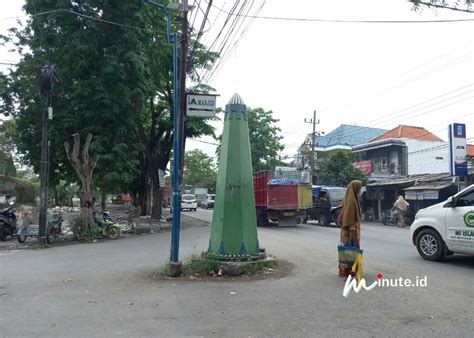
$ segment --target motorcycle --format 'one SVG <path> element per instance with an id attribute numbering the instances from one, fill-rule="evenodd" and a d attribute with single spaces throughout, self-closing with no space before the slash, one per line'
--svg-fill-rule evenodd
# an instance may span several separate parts
<path id="1" fill-rule="evenodd" d="M 120 236 L 121 228 L 118 224 L 113 221 L 113 219 L 108 212 L 103 212 L 103 218 L 99 219 L 95 213 L 93 217 L 94 222 L 91 225 L 91 232 L 94 237 L 106 237 L 110 239 L 116 239 Z"/>
<path id="2" fill-rule="evenodd" d="M 382 212 L 382 224 L 387 225 L 394 225 L 399 226 L 399 217 L 398 212 L 397 212 L 390 209 Z M 414 218 L 413 214 L 410 209 L 405 213 L 404 218 L 405 227 L 406 226 L 410 226 L 413 222 Z"/>
<path id="3" fill-rule="evenodd" d="M 47 222 L 46 231 L 46 240 L 48 244 L 53 243 L 58 236 L 62 233 L 62 223 L 63 221 L 62 214 L 58 212 L 54 212 L 51 220 Z M 39 234 L 39 229 L 37 225 L 33 226 L 29 225 L 25 226 L 19 227 L 16 233 L 16 236 L 19 243 L 24 243 L 28 236 L 37 238 Z"/>
<path id="4" fill-rule="evenodd" d="M 0 239 L 1 241 L 5 241 L 9 236 L 13 238 L 15 236 L 16 232 L 17 219 L 16 216 L 13 211 L 14 206 L 14 202 L 10 202 L 9 205 L 11 205 L 0 212 Z"/>

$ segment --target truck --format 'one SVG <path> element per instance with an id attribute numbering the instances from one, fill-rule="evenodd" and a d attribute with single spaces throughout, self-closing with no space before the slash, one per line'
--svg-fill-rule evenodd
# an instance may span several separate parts
<path id="1" fill-rule="evenodd" d="M 318 221 L 320 225 L 327 226 L 336 220 L 338 214 L 347 188 L 334 186 L 326 186 L 312 185 L 312 193 L 313 205 L 307 212 L 307 216 L 304 221 L 310 220 L 314 220 Z"/>
<path id="2" fill-rule="evenodd" d="M 312 187 L 310 183 L 304 183 L 304 180 L 290 179 L 271 179 L 269 171 L 260 171 L 253 174 L 255 204 L 257 220 L 257 225 L 275 225 L 280 227 L 285 226 L 295 226 L 303 222 L 306 217 L 306 211 L 312 207 Z"/>

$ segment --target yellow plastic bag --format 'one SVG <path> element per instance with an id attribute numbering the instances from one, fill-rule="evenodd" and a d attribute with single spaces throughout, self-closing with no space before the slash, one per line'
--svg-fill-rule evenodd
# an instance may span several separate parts
<path id="1" fill-rule="evenodd" d="M 362 254 L 356 254 L 355 260 L 353 265 L 352 266 L 352 272 L 356 272 L 357 277 L 357 281 L 360 282 L 363 277 L 363 269 L 362 258 Z"/>

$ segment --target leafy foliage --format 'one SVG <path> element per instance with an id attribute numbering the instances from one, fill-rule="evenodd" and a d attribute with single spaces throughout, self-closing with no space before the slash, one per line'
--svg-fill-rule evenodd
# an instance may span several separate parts
<path id="1" fill-rule="evenodd" d="M 268 170 L 273 170 L 275 166 L 282 165 L 281 161 L 279 160 L 278 153 L 284 149 L 284 147 L 279 141 L 283 138 L 277 134 L 282 130 L 274 125 L 280 120 L 273 118 L 273 111 L 266 111 L 261 108 L 256 108 L 254 109 L 248 109 L 249 137 L 250 137 L 251 153 L 253 171 Z"/>
<path id="2" fill-rule="evenodd" d="M 198 149 L 186 152 L 184 160 L 184 184 L 191 185 L 197 187 L 204 187 L 211 188 L 215 187 L 217 174 L 215 166 L 213 162 L 212 158 L 207 155 L 202 151 Z"/>
<path id="3" fill-rule="evenodd" d="M 320 165 L 320 174 L 317 178 L 318 184 L 323 184 L 341 186 L 346 186 L 353 180 L 360 180 L 365 184 L 367 180 L 367 176 L 358 168 L 354 167 L 355 158 L 352 154 L 345 152 L 338 152 L 337 154 L 331 157 L 323 159 Z"/>
<path id="4" fill-rule="evenodd" d="M 421 6 L 425 6 L 429 8 L 438 8 L 464 12 L 472 13 L 472 8 L 473 0 L 451 0 L 453 1 L 447 0 L 409 0 L 413 5 L 415 10 L 420 10 Z"/>
<path id="5" fill-rule="evenodd" d="M 138 1 L 99 0 L 61 1 L 26 0 L 24 8 L 27 14 L 46 13 L 42 15 L 31 16 L 22 29 L 11 29 L 9 37 L 2 37 L 4 45 L 13 44 L 22 57 L 17 67 L 8 75 L 0 75 L 0 113 L 16 116 L 19 133 L 17 138 L 18 150 L 25 155 L 24 160 L 39 173 L 41 148 L 41 115 L 46 106 L 46 99 L 38 91 L 38 71 L 40 66 L 46 62 L 54 65 L 56 81 L 50 102 L 54 112 L 54 117 L 50 124 L 49 137 L 51 141 L 50 156 L 50 186 L 57 186 L 61 180 L 77 183 L 78 179 L 67 159 L 63 144 L 72 134 L 79 133 L 83 138 L 90 133 L 94 137 L 89 151 L 101 157 L 94 172 L 95 184 L 102 192 L 117 193 L 128 191 L 137 180 L 148 186 L 151 179 L 157 187 L 157 169 L 165 169 L 170 158 L 173 136 L 172 67 L 171 54 L 172 50 L 166 36 L 166 20 L 163 13 Z M 195 79 L 199 70 L 210 66 L 217 54 L 208 52 L 199 42 L 190 58 L 188 74 Z M 202 134 L 213 135 L 213 129 L 204 120 L 188 119 L 185 126 L 185 136 L 196 137 Z M 203 83 L 192 90 L 196 92 L 206 91 L 210 89 Z M 178 23 L 174 23 L 173 31 L 177 31 Z"/>
<path id="6" fill-rule="evenodd" d="M 273 170 L 276 166 L 285 165 L 280 161 L 278 153 L 284 149 L 284 146 L 279 142 L 283 137 L 277 134 L 282 130 L 274 125 L 279 120 L 272 117 L 273 111 L 266 111 L 262 108 L 247 108 L 250 146 L 251 148 L 251 156 L 253 172 L 264 170 Z M 216 151 L 216 152 L 219 157 L 220 149 L 220 145 Z M 222 141 L 222 136 L 221 134 L 217 140 Z"/>

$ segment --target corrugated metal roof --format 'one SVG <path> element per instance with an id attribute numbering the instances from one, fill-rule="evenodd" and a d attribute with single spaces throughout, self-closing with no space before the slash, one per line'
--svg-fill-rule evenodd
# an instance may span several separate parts
<path id="1" fill-rule="evenodd" d="M 403 189 L 405 191 L 414 191 L 433 190 L 439 190 L 452 186 L 453 184 L 452 182 L 448 182 L 444 181 L 445 182 L 433 182 L 430 184 L 422 184 L 413 186 Z"/>
<path id="2" fill-rule="evenodd" d="M 439 174 L 426 174 L 414 175 L 402 178 L 388 180 L 384 181 L 380 181 L 367 184 L 368 187 L 386 186 L 395 185 L 403 185 L 412 183 L 413 187 L 423 186 L 427 186 L 446 185 L 443 187 L 450 186 L 452 183 L 453 177 L 448 173 L 443 173 Z M 426 189 L 425 187 L 421 190 Z"/>
<path id="3" fill-rule="evenodd" d="M 326 135 L 322 136 L 315 136 L 315 145 L 319 147 L 328 147 L 332 146 L 341 145 L 354 146 L 367 143 L 371 140 L 380 135 L 386 132 L 386 130 L 377 128 L 372 128 L 360 126 L 342 124 L 337 128 L 332 131 Z"/>

